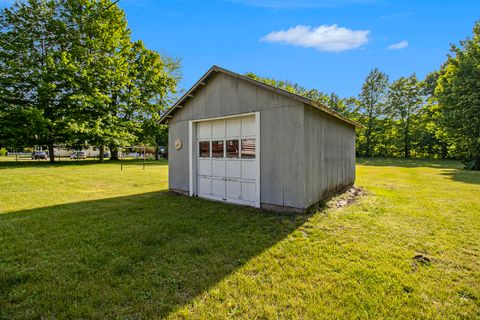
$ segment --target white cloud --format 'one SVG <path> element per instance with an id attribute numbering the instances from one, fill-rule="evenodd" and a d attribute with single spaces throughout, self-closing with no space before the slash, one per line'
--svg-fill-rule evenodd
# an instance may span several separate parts
<path id="1" fill-rule="evenodd" d="M 369 30 L 353 30 L 335 25 L 324 25 L 314 28 L 308 26 L 298 25 L 298 26 L 285 30 L 275 31 L 270 33 L 261 39 L 261 41 L 276 43 L 274 42 L 298 46 L 315 48 L 320 51 L 327 51 L 336 52 L 354 49 L 358 48 L 368 42 L 368 38 Z"/>
<path id="2" fill-rule="evenodd" d="M 358 4 L 373 4 L 378 0 L 228 0 L 228 1 L 245 5 L 256 7 L 278 9 L 283 9 L 287 8 L 289 9 L 314 8 L 322 8 L 335 7 Z"/>
<path id="3" fill-rule="evenodd" d="M 388 46 L 387 49 L 390 50 L 398 50 L 406 48 L 409 44 L 407 41 L 402 41 Z"/>

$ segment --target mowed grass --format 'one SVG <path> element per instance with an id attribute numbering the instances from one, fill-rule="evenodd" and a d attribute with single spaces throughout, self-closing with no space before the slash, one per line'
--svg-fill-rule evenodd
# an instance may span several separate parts
<path id="1" fill-rule="evenodd" d="M 139 162 L 128 162 L 121 172 L 119 163 L 67 162 L 53 166 L 46 163 L 28 162 L 17 165 L 11 161 L 0 164 L 0 318 L 13 319 L 52 318 L 119 318 L 123 319 L 178 318 L 220 319 L 225 318 L 319 319 L 330 318 L 363 318 L 408 319 L 441 318 L 478 319 L 480 315 L 480 173 L 464 171 L 460 163 L 451 161 L 361 159 L 357 168 L 357 184 L 366 192 L 355 204 L 339 209 L 331 205 L 312 215 L 279 215 L 252 209 L 179 196 L 167 192 L 167 162 L 148 162 L 145 172 Z"/>

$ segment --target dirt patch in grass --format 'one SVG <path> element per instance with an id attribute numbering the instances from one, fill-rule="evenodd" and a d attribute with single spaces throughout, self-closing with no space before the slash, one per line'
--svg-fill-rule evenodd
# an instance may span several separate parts
<path id="1" fill-rule="evenodd" d="M 361 196 L 365 194 L 365 190 L 361 188 L 355 187 L 351 188 L 341 195 L 333 199 L 328 203 L 328 207 L 331 208 L 343 208 L 348 206 L 356 202 Z"/>
<path id="2" fill-rule="evenodd" d="M 425 256 L 426 255 L 421 254 L 417 254 L 412 258 L 413 260 L 412 267 L 412 271 L 417 271 L 419 267 L 419 266 L 423 266 L 427 267 L 431 265 L 432 261 L 432 259 Z"/>

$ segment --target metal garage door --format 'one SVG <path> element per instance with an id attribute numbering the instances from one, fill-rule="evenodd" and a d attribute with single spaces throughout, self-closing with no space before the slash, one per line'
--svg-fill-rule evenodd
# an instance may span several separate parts
<path id="1" fill-rule="evenodd" d="M 257 167 L 256 128 L 255 115 L 224 119 L 196 122 L 196 176 L 197 196 L 240 204 L 256 206 L 257 200 Z"/>

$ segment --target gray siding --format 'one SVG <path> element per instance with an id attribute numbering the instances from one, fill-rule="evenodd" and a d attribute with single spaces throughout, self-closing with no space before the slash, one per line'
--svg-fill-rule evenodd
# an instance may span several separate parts
<path id="1" fill-rule="evenodd" d="M 261 133 L 261 145 L 260 149 L 261 165 L 261 191 L 260 198 L 262 203 L 298 208 L 304 208 L 304 181 L 305 177 L 304 160 L 304 133 L 302 127 L 304 118 L 302 105 L 298 106 L 280 106 L 268 108 L 261 111 L 261 125 L 260 129 Z"/>
<path id="2" fill-rule="evenodd" d="M 324 199 L 333 193 L 353 184 L 355 179 L 355 128 L 351 125 L 345 123 L 309 105 L 305 105 L 305 165 L 305 203 L 307 207 Z"/>
<path id="3" fill-rule="evenodd" d="M 188 126 L 188 121 L 179 121 L 169 123 L 169 134 L 168 143 L 169 157 L 168 161 L 169 165 L 169 188 L 189 192 L 189 154 L 188 133 L 189 135 Z M 183 143 L 181 150 L 175 150 L 175 139 L 181 139 Z"/>
<path id="4" fill-rule="evenodd" d="M 261 202 L 269 204 L 299 208 L 304 208 L 305 190 L 304 181 L 305 177 L 304 144 L 304 133 L 302 129 L 304 118 L 304 111 L 303 104 L 291 98 L 285 97 L 255 85 L 224 74 L 218 74 L 209 80 L 207 85 L 196 93 L 194 98 L 188 100 L 182 109 L 176 112 L 169 124 L 169 180 L 170 188 L 189 192 L 189 177 L 188 121 L 202 119 L 260 111 L 261 127 L 260 132 Z M 178 138 L 182 139 L 184 147 L 177 151 L 174 147 L 174 141 Z"/>

